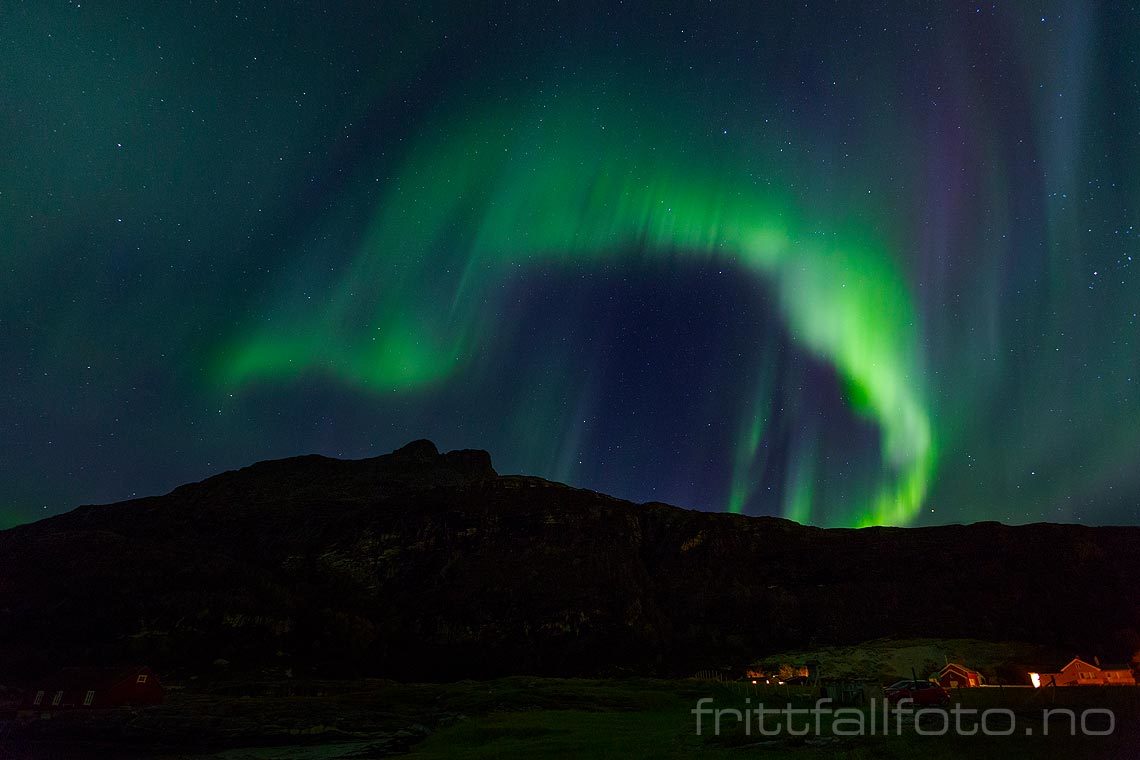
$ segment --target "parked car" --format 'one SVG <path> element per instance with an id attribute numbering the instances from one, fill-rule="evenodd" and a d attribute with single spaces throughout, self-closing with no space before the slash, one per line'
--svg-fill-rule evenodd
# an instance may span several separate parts
<path id="1" fill-rule="evenodd" d="M 897 702 L 904 699 L 911 699 L 915 706 L 947 706 L 950 701 L 950 693 L 936 682 L 916 680 L 902 680 L 884 688 L 885 697 L 888 702 Z"/>

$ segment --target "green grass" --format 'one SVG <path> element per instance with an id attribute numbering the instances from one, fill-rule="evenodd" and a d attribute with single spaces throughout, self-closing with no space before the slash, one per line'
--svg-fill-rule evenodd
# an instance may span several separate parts
<path id="1" fill-rule="evenodd" d="M 475 719 L 469 719 L 436 733 L 413 750 L 413 757 L 432 758 L 466 757 L 471 758 L 531 758 L 535 757 L 566 758 L 589 757 L 685 757 L 701 746 L 678 727 L 675 713 L 666 710 L 619 713 L 545 710 L 519 713 L 498 713 Z"/>
<path id="2" fill-rule="evenodd" d="M 293 696 L 255 696 L 265 692 L 259 683 L 212 683 L 172 692 L 166 705 L 76 722 L 62 716 L 44 725 L 44 740 L 68 743 L 66 757 L 105 757 L 92 751 L 79 752 L 98 741 L 117 749 L 134 746 L 137 757 L 165 756 L 243 760 L 262 757 L 327 759 L 385 755 L 408 750 L 411 758 L 705 758 L 843 758 L 865 760 L 918 757 L 941 759 L 1132 757 L 1140 742 L 1140 687 L 1080 687 L 1063 689 L 995 688 L 960 690 L 955 695 L 958 704 L 972 709 L 1003 708 L 1015 713 L 1019 732 L 1004 738 L 958 736 L 921 737 L 910 727 L 901 735 L 878 736 L 848 737 L 835 735 L 825 718 L 820 735 L 763 737 L 727 719 L 719 736 L 712 735 L 711 717 L 698 737 L 691 711 L 701 697 L 713 698 L 712 707 L 741 708 L 761 703 L 770 708 L 814 706 L 816 695 L 811 688 L 654 679 L 561 679 L 520 677 L 446 684 L 404 684 L 388 681 L 288 682 Z M 1067 726 L 1058 722 L 1053 736 L 1044 737 L 1043 708 L 1079 710 L 1092 707 L 1113 709 L 1117 717 L 1117 731 L 1111 738 L 1057 736 Z"/>
<path id="3" fill-rule="evenodd" d="M 811 706 L 814 697 L 806 690 L 766 689 L 747 690 L 736 684 L 711 684 L 689 681 L 585 681 L 540 679 L 521 683 L 492 682 L 483 686 L 515 706 L 471 715 L 438 730 L 412 749 L 411 758 L 467 757 L 472 758 L 596 757 L 601 758 L 678 758 L 696 755 L 708 758 L 742 758 L 760 755 L 767 758 L 848 758 L 858 760 L 878 758 L 985 759 L 1003 755 L 1008 757 L 1075 758 L 1123 757 L 1139 743 L 1140 690 L 1127 688 L 1087 688 L 1059 690 L 1055 702 L 1041 692 L 1028 689 L 977 689 L 962 692 L 961 704 L 974 708 L 1001 707 L 1015 711 L 1018 733 L 1009 737 L 962 736 L 922 737 L 908 727 L 901 736 L 835 737 L 824 720 L 822 736 L 768 738 L 731 729 L 729 720 L 721 736 L 696 736 L 691 710 L 699 696 L 713 696 L 717 707 L 742 707 L 744 694 L 775 708 L 790 700 L 795 707 Z M 1105 738 L 1056 736 L 1064 726 L 1057 724 L 1053 736 L 1044 737 L 1040 716 L 1043 707 L 1109 707 L 1118 714 L 1116 735 Z M 492 704 L 481 694 L 474 702 L 485 707 Z M 574 705 L 557 706 L 567 697 Z M 473 699 L 469 692 L 461 701 Z"/>

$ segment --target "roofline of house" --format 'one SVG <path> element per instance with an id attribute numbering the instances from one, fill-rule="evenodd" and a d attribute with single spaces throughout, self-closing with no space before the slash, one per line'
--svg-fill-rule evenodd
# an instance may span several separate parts
<path id="1" fill-rule="evenodd" d="M 977 675 L 981 675 L 979 671 L 957 663 L 948 663 L 938 672 L 943 672 L 951 668 L 956 669 L 968 675 L 972 674 Z"/>
<path id="2" fill-rule="evenodd" d="M 1074 657 L 1057 671 L 1062 672 L 1067 668 L 1074 663 L 1080 663 L 1096 670 L 1100 672 L 1101 667 L 1087 661 L 1080 657 Z"/>

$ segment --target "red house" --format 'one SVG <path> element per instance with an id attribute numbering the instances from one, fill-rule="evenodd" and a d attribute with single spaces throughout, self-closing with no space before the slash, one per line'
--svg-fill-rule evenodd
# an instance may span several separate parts
<path id="1" fill-rule="evenodd" d="M 935 679 L 943 688 L 968 688 L 980 686 L 984 683 L 984 679 L 979 672 L 956 663 L 948 663 L 939 673 Z"/>
<path id="2" fill-rule="evenodd" d="M 113 668 L 66 668 L 34 684 L 27 692 L 20 707 L 20 711 L 26 713 L 45 713 L 66 709 L 97 709 L 118 707 L 128 705 L 147 705 L 162 704 L 164 697 L 163 688 L 156 674 L 149 668 L 141 666 L 124 666 Z"/>

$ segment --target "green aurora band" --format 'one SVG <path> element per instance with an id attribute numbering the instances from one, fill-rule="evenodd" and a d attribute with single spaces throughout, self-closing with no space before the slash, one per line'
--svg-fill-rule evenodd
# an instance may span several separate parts
<path id="1" fill-rule="evenodd" d="M 564 94 L 531 98 L 527 106 L 480 113 L 458 109 L 439 114 L 410 150 L 397 175 L 381 187 L 382 197 L 354 258 L 314 322 L 301 320 L 282 306 L 269 320 L 246 326 L 219 352 L 217 380 L 231 389 L 257 380 L 319 373 L 375 392 L 410 391 L 447 380 L 469 358 L 476 343 L 494 330 L 493 289 L 521 268 L 590 265 L 609 260 L 667 262 L 687 259 L 749 271 L 769 285 L 792 338 L 832 366 L 844 384 L 852 408 L 878 425 L 882 466 L 872 489 L 827 522 L 847 525 L 908 524 L 921 507 L 936 466 L 936 448 L 917 349 L 916 315 L 905 280 L 881 244 L 857 232 L 819 236 L 819 224 L 752 179 L 748 158 L 705 135 L 673 128 L 684 115 L 655 113 L 652 118 L 634 118 L 635 106 Z M 757 403 L 741 419 L 727 510 L 739 513 L 757 486 L 752 474 L 768 422 L 764 405 L 773 378 L 763 373 L 755 396 Z M 812 471 L 818 465 L 808 444 L 791 458 L 784 515 L 812 523 Z"/>

